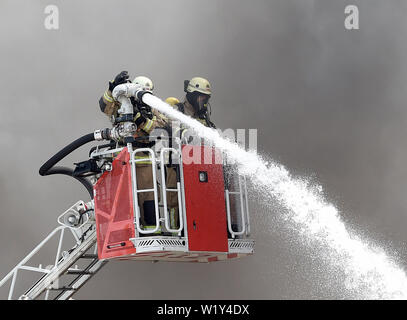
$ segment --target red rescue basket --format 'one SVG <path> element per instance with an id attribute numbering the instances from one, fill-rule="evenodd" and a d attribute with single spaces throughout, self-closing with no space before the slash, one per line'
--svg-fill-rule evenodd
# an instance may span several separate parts
<path id="1" fill-rule="evenodd" d="M 245 177 L 232 174 L 216 147 L 183 145 L 179 149 L 171 148 L 162 148 L 156 152 L 150 148 L 133 149 L 130 144 L 128 147 L 104 151 L 96 150 L 91 157 L 109 158 L 113 160 L 108 170 L 103 173 L 94 186 L 94 195 L 98 253 L 99 259 L 141 260 L 195 262 L 209 262 L 237 258 L 252 254 L 254 250 L 254 241 L 250 239 L 250 225 L 246 181 Z M 144 226 L 140 215 L 139 196 L 146 192 L 153 194 L 154 204 L 155 226 Z M 152 176 L 152 187 L 145 189 L 139 188 L 138 165 L 146 166 L 146 162 Z M 176 172 L 176 186 L 167 187 L 169 170 Z M 172 193 L 178 201 L 176 210 L 169 208 L 168 197 Z"/>

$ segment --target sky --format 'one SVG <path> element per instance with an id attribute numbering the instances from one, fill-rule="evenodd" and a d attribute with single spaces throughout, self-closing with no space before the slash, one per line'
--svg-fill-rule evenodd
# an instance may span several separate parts
<path id="1" fill-rule="evenodd" d="M 214 0 L 204 3 L 183 0 L 159 1 L 52 0 L 59 9 L 59 30 L 47 30 L 44 26 L 44 10 L 50 1 L 4 0 L 0 4 L 0 91 L 1 95 L 0 140 L 1 155 L 0 162 L 0 273 L 5 275 L 56 226 L 56 217 L 79 199 L 87 200 L 87 194 L 75 180 L 62 176 L 40 177 L 37 169 L 55 152 L 82 135 L 109 126 L 109 120 L 99 111 L 98 101 L 112 78 L 122 70 L 128 70 L 131 76 L 145 75 L 153 79 L 157 97 L 183 97 L 183 80 L 198 76 L 208 78 L 213 88 L 212 119 L 219 128 L 258 129 L 258 152 L 282 164 L 296 176 L 309 178 L 323 187 L 327 199 L 337 206 L 348 226 L 387 249 L 407 270 L 407 196 L 407 158 L 406 57 L 407 5 L 406 1 L 338 0 Z M 340 283 L 332 283 L 332 278 L 319 272 L 322 262 L 316 253 L 317 249 L 306 246 L 279 218 L 281 207 L 270 211 L 269 206 L 261 204 L 261 192 L 252 191 L 250 207 L 253 238 L 257 241 L 255 255 L 240 260 L 209 264 L 185 264 L 137 262 L 110 262 L 76 295 L 78 299 L 309 299 L 349 298 Z M 358 30 L 347 30 L 344 25 L 346 5 L 357 5 L 360 16 Z M 65 164 L 86 160 L 89 147 L 82 148 L 65 160 Z"/>

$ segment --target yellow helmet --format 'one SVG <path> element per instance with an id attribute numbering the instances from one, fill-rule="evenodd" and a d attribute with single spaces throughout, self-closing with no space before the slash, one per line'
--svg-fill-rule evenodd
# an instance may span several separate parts
<path id="1" fill-rule="evenodd" d="M 164 101 L 168 104 L 172 106 L 176 105 L 177 104 L 181 102 L 176 98 L 174 97 L 169 97 Z"/>
<path id="2" fill-rule="evenodd" d="M 204 94 L 210 95 L 212 94 L 211 87 L 211 86 L 208 80 L 204 78 L 200 77 L 195 77 L 190 80 L 185 80 L 184 83 L 184 91 L 187 92 L 200 92 Z"/>
<path id="3" fill-rule="evenodd" d="M 154 87 L 152 80 L 147 77 L 143 76 L 137 76 L 133 81 L 134 84 L 138 84 L 142 86 L 143 88 L 143 90 L 149 91 L 153 91 Z"/>

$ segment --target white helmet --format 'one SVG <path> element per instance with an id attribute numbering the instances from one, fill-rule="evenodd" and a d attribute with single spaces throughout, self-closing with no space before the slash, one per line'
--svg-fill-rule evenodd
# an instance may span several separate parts
<path id="1" fill-rule="evenodd" d="M 137 76 L 133 81 L 134 84 L 138 84 L 142 86 L 143 90 L 149 91 L 153 91 L 154 87 L 152 80 L 147 77 L 143 76 Z"/>

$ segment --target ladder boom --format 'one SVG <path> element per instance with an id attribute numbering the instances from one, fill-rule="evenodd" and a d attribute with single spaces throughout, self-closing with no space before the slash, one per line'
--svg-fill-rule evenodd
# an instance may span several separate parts
<path id="1" fill-rule="evenodd" d="M 31 300 L 38 299 L 45 293 L 44 299 L 62 300 L 66 300 L 70 298 L 105 265 L 107 260 L 98 260 L 95 221 L 92 219 L 87 219 L 85 223 L 79 227 L 74 228 L 64 225 L 57 227 L 38 245 L 11 271 L 0 282 L 0 288 L 4 287 L 5 284 L 11 281 L 8 293 L 8 300 L 17 298 L 24 300 Z M 44 268 L 41 263 L 38 267 L 28 265 L 29 261 L 37 255 L 43 247 L 57 238 L 57 250 L 54 265 L 50 265 Z M 42 275 L 34 281 L 32 286 L 22 294 L 15 295 L 17 280 L 22 277 L 21 271 L 33 271 Z M 71 233 L 75 244 L 70 250 L 66 251 L 62 250 L 65 234 L 68 228 Z M 84 203 L 80 201 L 73 206 L 70 210 L 79 204 Z M 75 263 L 83 263 L 80 269 Z M 59 234 L 59 238 L 55 236 Z"/>

